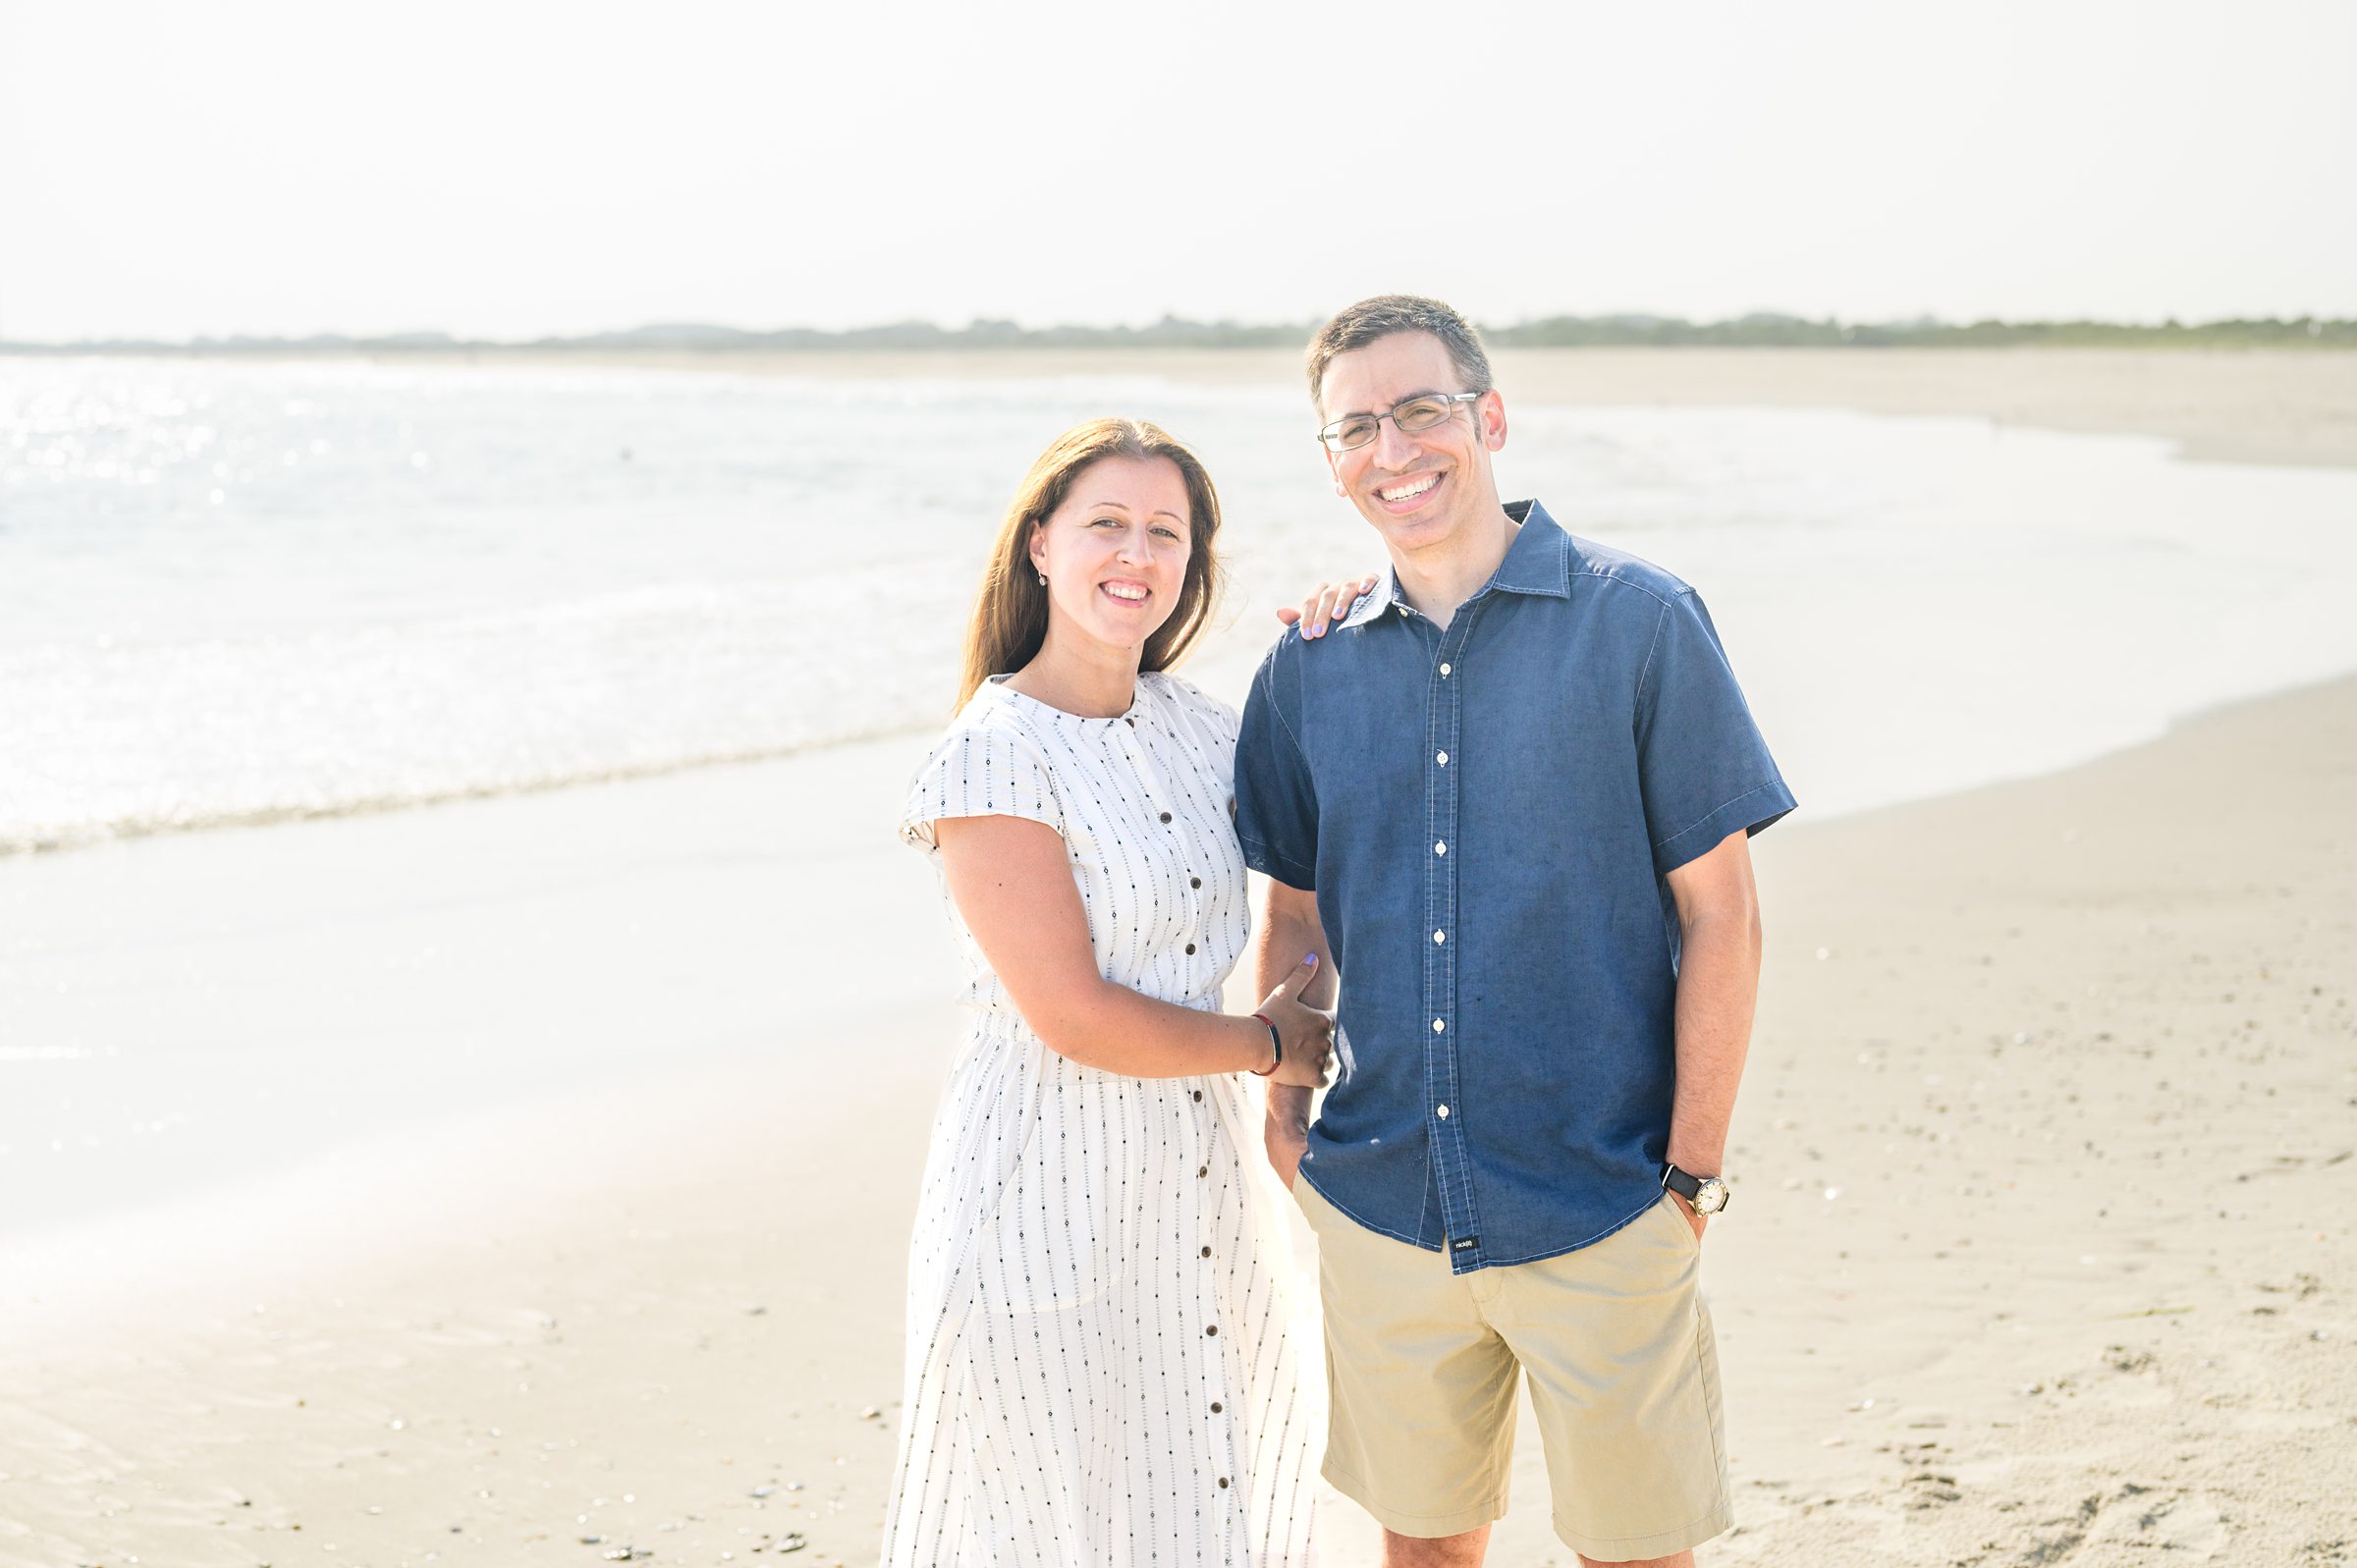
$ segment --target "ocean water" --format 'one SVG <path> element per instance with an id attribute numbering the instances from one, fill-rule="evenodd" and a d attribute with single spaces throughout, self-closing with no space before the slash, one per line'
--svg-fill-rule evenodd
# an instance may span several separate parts
<path id="1" fill-rule="evenodd" d="M 166 831 L 372 809 L 780 755 L 938 722 L 978 565 L 1014 482 L 1053 432 L 1107 410 L 1153 416 L 1202 452 L 1223 488 L 1233 587 L 1222 628 L 1193 673 L 1233 696 L 1286 603 L 1312 581 L 1381 564 L 1372 535 L 1331 492 L 1298 397 L 1135 379 L 847 382 L 624 370 L 36 358 L 0 367 L 0 854 Z M 1703 588 L 1784 766 L 1813 813 L 1853 809 L 2058 766 L 2146 736 L 2191 709 L 2357 668 L 2357 622 L 2340 603 L 2357 576 L 2357 474 L 2175 462 L 2163 442 L 1810 410 L 1554 409 L 1513 405 L 1504 490 L 1542 496 L 1566 526 L 1657 560 Z"/>

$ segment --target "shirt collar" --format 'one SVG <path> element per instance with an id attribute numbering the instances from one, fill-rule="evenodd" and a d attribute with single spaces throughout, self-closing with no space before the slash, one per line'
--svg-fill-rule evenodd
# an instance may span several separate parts
<path id="1" fill-rule="evenodd" d="M 1556 597 L 1569 597 L 1571 538 L 1535 499 L 1505 504 L 1507 515 L 1521 525 L 1503 562 L 1486 586 L 1520 593 Z"/>
<path id="2" fill-rule="evenodd" d="M 1535 499 L 1506 503 L 1504 510 L 1520 527 L 1499 568 L 1481 592 L 1492 589 L 1553 597 L 1568 597 L 1571 538 Z M 1398 592 L 1396 568 L 1388 566 L 1375 587 L 1360 595 L 1338 625 L 1356 628 L 1372 622 L 1398 603 L 1404 603 Z"/>
<path id="3" fill-rule="evenodd" d="M 1376 585 L 1358 596 L 1338 625 L 1344 627 L 1358 627 L 1372 622 L 1384 614 L 1398 599 L 1395 568 L 1388 566 Z"/>

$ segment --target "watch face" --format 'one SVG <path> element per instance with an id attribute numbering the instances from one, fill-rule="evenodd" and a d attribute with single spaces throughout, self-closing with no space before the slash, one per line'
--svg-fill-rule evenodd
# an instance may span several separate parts
<path id="1" fill-rule="evenodd" d="M 1693 1207 L 1698 1214 L 1711 1215 L 1719 1213 L 1727 1206 L 1727 1188 L 1722 1180 L 1715 1178 L 1702 1178 L 1698 1184 L 1698 1189 L 1692 1201 Z"/>

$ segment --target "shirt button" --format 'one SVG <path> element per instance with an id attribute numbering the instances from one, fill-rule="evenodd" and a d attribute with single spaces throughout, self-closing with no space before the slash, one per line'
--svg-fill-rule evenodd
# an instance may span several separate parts
<path id="1" fill-rule="evenodd" d="M 1450 1114 L 1450 1108 L 1445 1103 L 1436 1107 L 1436 1113 L 1439 1118 L 1443 1119 L 1447 1119 Z"/>
<path id="2" fill-rule="evenodd" d="M 1185 946 L 1184 952 L 1187 955 L 1193 955 L 1196 951 L 1196 946 L 1190 943 Z"/>
<path id="3" fill-rule="evenodd" d="M 1190 877 L 1189 882 L 1190 889 L 1195 889 L 1199 890 L 1201 886 L 1201 881 L 1199 877 Z"/>
<path id="4" fill-rule="evenodd" d="M 1439 765 L 1446 766 L 1449 760 L 1448 754 L 1444 749 L 1436 754 L 1436 760 Z"/>
<path id="5" fill-rule="evenodd" d="M 1218 1327 L 1216 1324 L 1207 1325 L 1206 1332 L 1207 1336 L 1216 1336 L 1218 1332 Z"/>
<path id="6" fill-rule="evenodd" d="M 1452 673 L 1452 664 L 1445 662 L 1439 666 L 1439 673 L 1444 677 L 1449 676 Z"/>
<path id="7" fill-rule="evenodd" d="M 1436 1018 L 1433 1022 L 1432 1028 L 1435 1033 L 1445 1033 L 1446 1029 L 1446 1024 L 1445 1019 Z"/>
<path id="8" fill-rule="evenodd" d="M 1229 1478 L 1223 1477 L 1218 1479 L 1218 1487 L 1224 1489 L 1229 1487 L 1231 1484 Z"/>
<path id="9" fill-rule="evenodd" d="M 1203 1094 L 1201 1090 L 1192 1091 L 1192 1098 L 1194 1102 L 1199 1103 L 1203 1100 Z"/>
<path id="10" fill-rule="evenodd" d="M 1445 945 L 1446 941 L 1446 935 L 1445 930 L 1436 930 L 1433 935 L 1433 939 L 1437 945 Z"/>
<path id="11" fill-rule="evenodd" d="M 1224 1405 L 1219 1401 L 1215 1401 L 1210 1405 L 1210 1409 L 1213 1414 L 1218 1414 L 1222 1413 L 1224 1409 Z"/>
<path id="12" fill-rule="evenodd" d="M 1208 1165 L 1198 1166 L 1198 1178 L 1208 1177 Z"/>
<path id="13" fill-rule="evenodd" d="M 1135 729 L 1135 722 L 1134 718 L 1125 718 L 1124 723 L 1131 729 Z"/>
<path id="14" fill-rule="evenodd" d="M 1163 824 L 1170 824 L 1173 820 L 1172 814 L 1166 811 L 1159 814 L 1159 821 Z"/>
<path id="15" fill-rule="evenodd" d="M 1435 850 L 1436 855 L 1440 855 L 1445 856 L 1447 852 L 1447 845 L 1445 841 L 1436 841 Z"/>
<path id="16" fill-rule="evenodd" d="M 1207 1259 L 1213 1256 L 1213 1249 L 1208 1245 L 1201 1248 L 1201 1257 Z M 1214 1408 L 1216 1412 L 1218 1407 L 1215 1404 Z"/>

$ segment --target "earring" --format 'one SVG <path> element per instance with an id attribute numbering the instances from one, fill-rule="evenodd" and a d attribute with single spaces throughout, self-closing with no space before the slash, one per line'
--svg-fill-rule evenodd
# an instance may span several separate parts
<path id="1" fill-rule="evenodd" d="M 1047 579 L 1043 571 L 1037 574 L 1038 583 L 1042 586 L 1047 585 Z"/>

